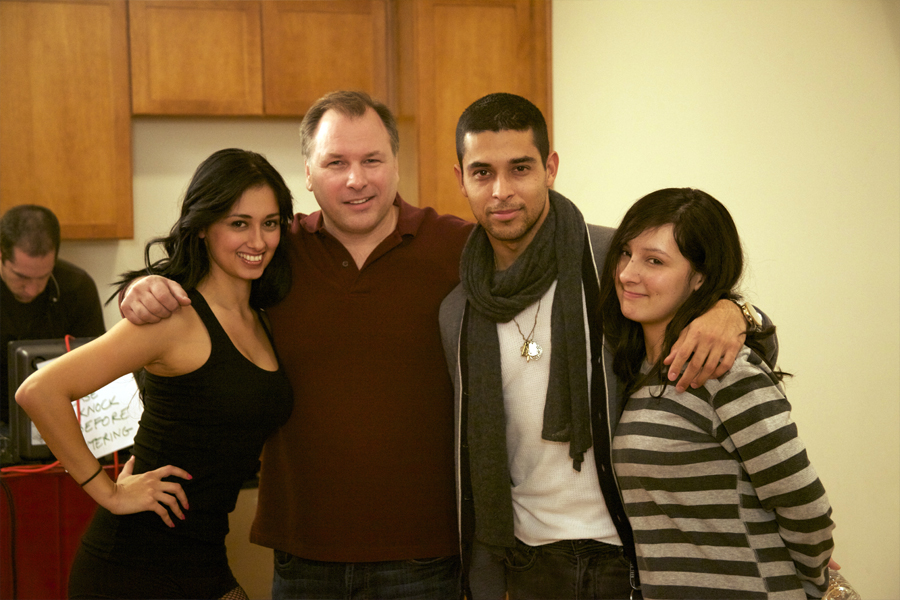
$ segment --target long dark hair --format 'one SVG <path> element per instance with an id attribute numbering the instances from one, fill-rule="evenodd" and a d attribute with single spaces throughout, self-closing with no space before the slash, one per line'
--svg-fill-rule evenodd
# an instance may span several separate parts
<path id="1" fill-rule="evenodd" d="M 614 372 L 625 385 L 626 396 L 637 390 L 646 381 L 661 381 L 664 389 L 667 379 L 661 376 L 666 368 L 662 363 L 683 329 L 692 321 L 706 312 L 721 299 L 741 300 L 737 290 L 743 269 L 743 252 L 737 229 L 727 209 L 717 200 L 705 192 L 689 188 L 667 188 L 650 193 L 639 200 L 628 210 L 613 238 L 601 275 L 601 293 L 600 306 L 602 330 L 613 357 Z M 641 376 L 640 368 L 646 354 L 642 325 L 623 316 L 615 287 L 616 271 L 620 255 L 626 244 L 644 232 L 672 223 L 674 237 L 680 252 L 690 263 L 693 270 L 703 275 L 703 282 L 678 309 L 665 330 L 662 352 L 657 362 L 645 376 Z M 775 333 L 773 326 L 758 333 L 748 333 L 744 342 L 768 363 L 761 341 Z M 776 377 L 781 378 L 784 374 L 776 371 Z"/>
<path id="2" fill-rule="evenodd" d="M 135 278 L 150 274 L 159 275 L 177 281 L 185 290 L 194 289 L 209 272 L 210 264 L 205 243 L 200 233 L 226 215 L 246 191 L 260 186 L 271 187 L 277 201 L 280 218 L 281 238 L 273 257 L 262 276 L 252 282 L 250 304 L 255 308 L 266 308 L 283 299 L 290 289 L 291 275 L 287 249 L 290 224 L 293 217 L 292 195 L 282 177 L 263 156 L 254 152 L 237 149 L 225 149 L 216 152 L 199 165 L 191 180 L 182 203 L 181 214 L 167 236 L 152 239 L 145 246 L 144 255 L 146 269 L 122 273 L 116 283 L 117 291 L 111 298 L 115 297 Z M 151 248 L 159 245 L 166 255 L 162 258 L 151 262 Z"/>

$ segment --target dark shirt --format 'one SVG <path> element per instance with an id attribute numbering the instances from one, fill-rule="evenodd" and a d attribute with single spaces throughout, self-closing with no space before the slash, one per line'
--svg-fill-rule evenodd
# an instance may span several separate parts
<path id="1" fill-rule="evenodd" d="M 98 291 L 94 282 L 84 270 L 66 261 L 57 259 L 53 274 L 44 291 L 28 304 L 17 301 L 4 282 L 0 281 L 0 361 L 0 420 L 7 423 L 9 418 L 8 361 L 8 345 L 10 341 L 24 340 L 57 339 L 69 335 L 76 337 L 95 337 L 103 334 L 105 329 Z"/>
<path id="2" fill-rule="evenodd" d="M 453 393 L 440 340 L 438 310 L 442 298 L 458 284 L 459 256 L 472 226 L 463 220 L 408 205 L 397 198 L 400 213 L 397 227 L 372 253 L 360 270 L 345 247 L 321 227 L 321 213 L 297 217 L 291 237 L 293 286 L 286 299 L 270 310 L 276 347 L 293 385 L 295 402 L 292 418 L 265 444 L 260 479 L 259 506 L 250 541 L 312 560 L 339 562 L 388 561 L 453 555 L 459 553 L 453 454 Z"/>
<path id="3" fill-rule="evenodd" d="M 225 555 L 224 540 L 228 530 L 228 513 L 234 510 L 242 483 L 256 475 L 263 442 L 275 429 L 286 421 L 292 406 L 291 388 L 282 366 L 276 371 L 267 371 L 254 364 L 238 351 L 200 293 L 193 289 L 189 294 L 192 304 L 209 332 L 212 350 L 206 363 L 196 370 L 179 376 L 166 377 L 145 373 L 143 396 L 144 409 L 132 452 L 135 457 L 134 474 L 145 473 L 170 464 L 182 468 L 193 477 L 188 482 L 176 477 L 167 479 L 181 484 L 190 504 L 183 521 L 173 517 L 174 528 L 167 527 L 157 514 L 149 511 L 128 515 L 113 515 L 101 507 L 83 541 L 85 548 L 96 556 L 116 562 L 158 568 L 176 562 L 179 574 L 202 573 L 205 565 L 223 560 Z"/>

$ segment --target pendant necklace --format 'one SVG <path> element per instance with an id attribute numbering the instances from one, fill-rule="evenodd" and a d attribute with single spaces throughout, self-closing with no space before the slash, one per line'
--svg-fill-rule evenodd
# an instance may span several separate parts
<path id="1" fill-rule="evenodd" d="M 542 299 L 540 299 L 538 305 L 537 310 L 535 314 L 534 323 L 531 331 L 527 337 L 523 333 L 517 321 L 513 318 L 519 332 L 523 339 L 523 344 L 520 351 L 521 356 L 525 358 L 527 362 L 539 360 L 543 352 L 542 347 L 533 340 L 535 330 Z"/>

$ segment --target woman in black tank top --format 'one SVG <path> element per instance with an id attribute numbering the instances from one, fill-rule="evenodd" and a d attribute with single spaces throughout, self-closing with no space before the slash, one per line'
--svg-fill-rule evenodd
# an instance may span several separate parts
<path id="1" fill-rule="evenodd" d="M 228 568 L 224 540 L 241 485 L 256 474 L 263 442 L 290 415 L 292 399 L 289 383 L 277 359 L 262 310 L 283 298 L 291 284 L 285 241 L 292 216 L 292 197 L 281 176 L 260 154 L 231 148 L 213 154 L 198 167 L 186 192 L 180 217 L 167 236 L 149 241 L 145 249 L 146 270 L 125 273 L 117 284 L 121 294 L 135 278 L 154 274 L 176 281 L 187 293 L 179 310 L 154 324 L 138 326 L 124 319 L 104 335 L 53 362 L 28 379 L 15 395 L 64 467 L 100 505 L 73 563 L 69 586 L 70 598 L 247 598 Z M 144 408 L 131 456 L 115 483 L 106 475 L 86 445 L 70 403 L 130 372 L 136 372 Z M 166 256 L 151 263 L 151 247 L 160 246 Z M 169 310 L 160 305 L 160 317 Z"/>

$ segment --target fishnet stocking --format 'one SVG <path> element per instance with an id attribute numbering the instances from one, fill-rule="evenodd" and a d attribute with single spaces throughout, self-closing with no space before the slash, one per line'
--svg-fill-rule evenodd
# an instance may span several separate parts
<path id="1" fill-rule="evenodd" d="M 248 596 L 241 586 L 237 586 L 231 590 L 221 597 L 221 600 L 249 600 Z"/>

